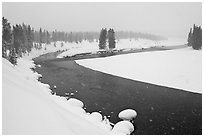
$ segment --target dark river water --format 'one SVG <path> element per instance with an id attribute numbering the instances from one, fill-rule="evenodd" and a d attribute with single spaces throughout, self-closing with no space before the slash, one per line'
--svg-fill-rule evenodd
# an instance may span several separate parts
<path id="1" fill-rule="evenodd" d="M 103 115 L 108 117 L 112 123 L 116 123 L 121 120 L 118 117 L 119 112 L 127 108 L 131 108 L 137 111 L 138 115 L 134 120 L 135 131 L 132 134 L 147 135 L 162 135 L 169 134 L 173 135 L 190 134 L 202 134 L 202 95 L 181 90 L 135 81 L 103 73 L 86 68 L 79 65 L 72 59 L 54 59 L 57 53 L 49 53 L 51 54 L 44 55 L 34 59 L 35 63 L 42 65 L 34 70 L 43 75 L 41 81 L 50 85 L 52 90 L 58 95 L 73 97 L 79 99 L 84 102 L 86 111 L 90 112 L 97 111 Z"/>

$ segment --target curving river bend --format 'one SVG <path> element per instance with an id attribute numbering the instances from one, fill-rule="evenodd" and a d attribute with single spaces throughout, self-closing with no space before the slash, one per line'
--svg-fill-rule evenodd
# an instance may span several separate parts
<path id="1" fill-rule="evenodd" d="M 121 120 L 117 117 L 119 112 L 127 108 L 131 108 L 137 111 L 138 115 L 134 121 L 135 130 L 133 134 L 144 135 L 162 135 L 166 134 L 177 135 L 184 134 L 182 135 L 191 134 L 202 134 L 202 95 L 198 94 L 171 88 L 131 80 L 111 75 L 88 69 L 77 64 L 74 60 L 78 59 L 83 57 L 76 58 L 78 57 L 59 59 L 54 58 L 60 53 L 57 52 L 51 53 L 35 58 L 35 64 L 39 64 L 42 66 L 34 69 L 43 76 L 41 81 L 50 85 L 52 89 L 57 95 L 73 97 L 79 99 L 84 102 L 86 111 L 90 112 L 97 111 L 109 118 L 113 124 Z M 86 56 L 82 58 L 87 58 Z"/>

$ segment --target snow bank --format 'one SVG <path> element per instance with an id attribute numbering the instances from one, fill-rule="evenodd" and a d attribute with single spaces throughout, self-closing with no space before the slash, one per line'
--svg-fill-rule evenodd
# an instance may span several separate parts
<path id="1" fill-rule="evenodd" d="M 87 41 L 82 41 L 81 43 L 77 44 L 76 45 L 69 48 L 68 49 L 68 50 L 64 52 L 57 56 L 57 58 L 62 58 L 68 56 L 73 56 L 77 54 L 88 53 L 92 53 L 92 54 L 97 52 L 99 50 L 98 43 L 99 42 L 93 42 L 91 43 Z"/>
<path id="2" fill-rule="evenodd" d="M 118 116 L 120 119 L 127 120 L 131 120 L 137 116 L 137 112 L 135 110 L 131 109 L 128 109 L 121 111 Z"/>
<path id="3" fill-rule="evenodd" d="M 148 48 L 158 46 L 170 46 L 183 45 L 187 43 L 186 40 L 187 39 L 179 39 L 171 38 L 167 40 L 165 40 L 157 41 L 145 39 L 136 39 L 138 40 L 131 39 L 133 40 L 127 39 L 123 39 L 118 41 L 116 45 L 116 49 L 120 50 L 121 49 L 128 49 L 135 48 L 139 49 L 144 48 Z"/>
<path id="4" fill-rule="evenodd" d="M 2 100 L 2 133 L 5 134 L 33 134 L 31 135 L 47 134 L 51 135 L 56 134 L 90 134 L 100 135 L 103 134 L 120 134 L 117 130 L 113 131 L 109 121 L 105 116 L 103 119 L 101 114 L 97 112 L 87 113 L 83 108 L 84 104 L 79 100 L 72 98 L 69 99 L 51 94 L 50 86 L 48 84 L 44 84 L 37 81 L 38 77 L 43 77 L 40 74 L 32 72 L 30 68 L 36 67 L 33 61 L 24 58 L 18 59 L 18 63 L 17 66 L 13 66 L 10 62 L 3 58 L 2 61 Z M 119 126 L 117 127 L 122 129 L 124 128 Z M 124 127 L 125 129 L 128 127 Z"/>
<path id="5" fill-rule="evenodd" d="M 110 74 L 130 79 L 135 80 L 141 81 L 174 88 L 186 90 L 188 91 L 201 93 L 202 91 L 202 51 L 193 50 L 192 48 L 181 49 L 164 51 L 145 52 L 139 53 L 134 53 L 130 54 L 113 56 L 104 58 L 91 59 L 77 60 L 76 62 L 80 65 L 84 66 L 88 68 Z"/>
<path id="6" fill-rule="evenodd" d="M 39 56 L 47 53 L 59 51 L 64 51 L 62 50 L 66 51 L 71 49 L 71 50 L 75 51 L 75 55 L 77 53 L 77 49 L 79 54 L 81 49 L 81 48 L 86 49 L 88 47 L 92 46 L 92 48 L 93 48 L 96 42 L 93 42 L 91 43 L 87 41 L 82 41 L 82 43 L 78 43 L 78 44 L 74 42 L 72 43 L 66 42 L 68 43 L 63 42 L 63 46 L 61 46 L 62 41 L 58 41 L 57 40 L 56 45 L 55 47 L 53 41 L 52 43 L 47 45 L 48 44 L 42 44 L 42 48 L 40 50 L 36 49 L 33 48 L 29 54 L 25 54 L 23 58 L 32 59 Z M 98 47 L 97 45 L 96 47 Z"/>
<path id="7" fill-rule="evenodd" d="M 3 91 L 2 95 L 3 103 L 2 107 L 3 115 L 2 121 L 3 123 L 3 134 L 110 134 L 111 130 L 106 129 L 111 126 L 106 124 L 101 123 L 100 125 L 94 124 L 86 119 L 86 112 L 81 108 L 82 104 L 78 100 L 72 101 L 79 105 L 73 105 L 63 97 L 54 96 L 49 93 L 49 85 L 40 83 L 36 79 L 35 75 L 28 67 L 33 67 L 32 62 L 24 59 L 20 59 L 17 66 L 15 67 L 6 60 L 2 59 L 3 64 L 2 69 L 3 78 L 2 82 Z M 107 128 L 101 128 L 102 126 Z"/>
<path id="8" fill-rule="evenodd" d="M 72 105 L 75 106 L 82 108 L 83 108 L 84 105 L 82 101 L 79 100 L 74 98 L 70 98 L 67 102 Z"/>
<path id="9" fill-rule="evenodd" d="M 136 39 L 138 40 L 132 39 L 133 40 L 127 39 L 120 39 L 120 40 L 116 42 L 116 50 L 125 50 L 127 51 L 133 49 L 137 49 L 153 47 L 158 46 L 169 46 L 182 45 L 187 43 L 186 40 L 182 39 L 171 39 L 159 41 L 150 40 L 146 39 Z M 76 55 L 76 54 L 89 53 L 93 54 L 98 52 L 99 51 L 100 51 L 98 46 L 98 42 L 95 42 L 97 41 L 91 43 L 87 41 L 82 41 L 82 43 L 76 44 L 73 46 L 66 46 L 68 50 L 58 55 L 57 58 L 62 58 L 68 56 L 70 57 Z"/>
<path id="10" fill-rule="evenodd" d="M 187 44 L 187 39 L 185 38 L 186 39 L 176 38 L 169 38 L 168 40 L 164 40 L 158 41 L 158 44 L 161 46 L 174 46 Z"/>

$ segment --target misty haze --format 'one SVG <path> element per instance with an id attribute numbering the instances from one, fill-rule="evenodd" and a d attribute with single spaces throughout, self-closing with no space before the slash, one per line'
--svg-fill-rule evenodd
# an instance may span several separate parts
<path id="1" fill-rule="evenodd" d="M 144 2 L 108 2 L 80 2 L 76 3 L 66 2 L 2 2 L 2 9 L 2 130 L 2 134 L 9 135 L 89 135 L 202 135 L 202 2 Z"/>

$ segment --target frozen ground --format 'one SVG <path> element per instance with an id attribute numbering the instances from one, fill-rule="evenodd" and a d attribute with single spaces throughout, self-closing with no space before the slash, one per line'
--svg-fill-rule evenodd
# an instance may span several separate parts
<path id="1" fill-rule="evenodd" d="M 135 53 L 123 55 L 114 56 L 103 58 L 91 59 L 77 60 L 76 62 L 81 65 L 91 69 L 114 75 L 126 78 L 150 83 L 174 88 L 181 89 L 193 92 L 197 92 L 202 93 L 202 51 L 193 50 L 192 48 L 181 49 L 164 51 L 147 52 L 139 53 Z"/>
<path id="2" fill-rule="evenodd" d="M 124 129 L 124 131 L 115 130 L 109 125 L 111 124 L 107 118 L 102 118 L 101 114 L 97 112 L 89 113 L 82 108 L 84 103 L 76 99 L 70 99 L 67 101 L 66 97 L 61 97 L 54 95 L 50 93 L 49 85 L 38 82 L 37 79 L 42 75 L 32 72 L 31 68 L 35 67 L 31 58 L 38 56 L 45 53 L 61 50 L 61 46 L 54 47 L 51 45 L 47 45 L 47 50 L 33 50 L 29 56 L 27 55 L 20 59 L 18 59 L 18 65 L 14 66 L 8 61 L 6 59 L 2 59 L 2 114 L 2 134 L 35 134 L 47 134 L 51 135 L 56 134 L 93 134 L 97 135 L 104 134 L 130 134 L 133 130 L 133 126 L 130 122 L 127 124 L 118 124 L 122 126 L 116 128 Z M 74 45 L 70 45 L 70 47 Z"/>
<path id="3" fill-rule="evenodd" d="M 118 41 L 117 41 L 115 50 L 116 49 L 118 50 L 122 49 L 124 50 L 137 49 L 146 48 L 158 46 L 170 46 L 181 45 L 186 44 L 186 39 L 171 39 L 160 41 L 156 41 L 144 39 L 140 39 L 136 40 L 132 39 L 133 40 L 127 39 L 123 39 Z M 82 43 L 78 44 L 72 44 L 66 45 L 65 43 L 65 48 L 66 46 L 68 50 L 60 54 L 57 58 L 62 58 L 67 56 L 71 56 L 82 53 L 93 53 L 91 54 L 97 53 L 98 50 L 99 52 L 98 42 L 89 43 L 88 41 L 83 41 Z"/>

